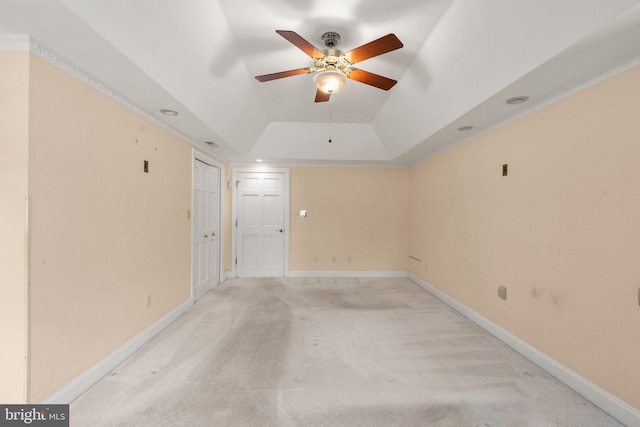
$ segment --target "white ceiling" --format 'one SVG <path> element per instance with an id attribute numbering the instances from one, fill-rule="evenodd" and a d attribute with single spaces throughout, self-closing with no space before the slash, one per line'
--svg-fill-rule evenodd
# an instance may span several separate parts
<path id="1" fill-rule="evenodd" d="M 117 92 L 215 156 L 231 163 L 253 162 L 259 157 L 270 163 L 293 164 L 408 165 L 516 117 L 603 77 L 640 62 L 640 0 L 205 0 L 0 0 L 0 35 L 28 34 L 33 42 Z M 351 80 L 327 103 L 314 103 L 315 90 L 311 74 L 260 83 L 253 76 L 314 65 L 309 57 L 274 31 L 291 29 L 321 49 L 321 35 L 328 30 L 341 34 L 340 49 L 347 51 L 392 32 L 404 43 L 404 48 L 358 63 L 358 67 L 399 81 L 389 92 Z M 506 98 L 527 94 L 531 101 L 515 106 L 505 104 Z M 178 117 L 168 117 L 158 113 L 163 108 L 179 111 Z M 459 126 L 475 126 L 471 132 L 459 132 Z M 202 142 L 214 141 L 221 147 L 211 148 Z"/>

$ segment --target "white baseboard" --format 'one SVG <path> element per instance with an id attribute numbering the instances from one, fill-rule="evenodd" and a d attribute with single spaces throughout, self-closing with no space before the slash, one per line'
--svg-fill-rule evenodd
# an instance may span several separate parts
<path id="1" fill-rule="evenodd" d="M 124 361 L 146 343 L 176 320 L 193 305 L 193 300 L 189 299 L 148 327 L 97 363 L 41 402 L 43 404 L 69 404 Z"/>
<path id="2" fill-rule="evenodd" d="M 297 277 L 320 278 L 407 278 L 407 271 L 322 271 L 318 270 L 316 271 L 289 271 L 286 277 Z"/>
<path id="3" fill-rule="evenodd" d="M 640 411 L 596 385 L 527 343 L 451 297 L 415 275 L 408 273 L 408 278 L 420 286 L 494 336 L 568 386 L 621 422 L 630 427 L 640 427 Z"/>

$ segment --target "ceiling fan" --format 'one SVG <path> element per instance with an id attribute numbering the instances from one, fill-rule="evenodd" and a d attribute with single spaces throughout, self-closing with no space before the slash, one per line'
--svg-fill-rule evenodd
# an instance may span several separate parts
<path id="1" fill-rule="evenodd" d="M 302 74 L 317 73 L 313 78 L 317 88 L 315 102 L 328 102 L 331 94 L 337 92 L 344 84 L 347 78 L 385 90 L 390 90 L 398 81 L 353 67 L 353 64 L 403 47 L 402 42 L 393 34 L 389 34 L 345 53 L 335 48 L 340 40 L 340 34 L 333 32 L 327 32 L 322 35 L 322 40 L 327 48 L 321 51 L 295 32 L 284 30 L 276 30 L 276 32 L 301 50 L 314 60 L 314 66 L 258 76 L 254 77 L 259 81 L 264 82 Z"/>

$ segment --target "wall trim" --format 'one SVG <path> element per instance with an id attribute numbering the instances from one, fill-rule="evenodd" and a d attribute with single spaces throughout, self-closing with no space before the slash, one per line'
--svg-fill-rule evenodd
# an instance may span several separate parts
<path id="1" fill-rule="evenodd" d="M 454 143 L 426 155 L 417 160 L 411 161 L 406 167 L 410 167 L 467 142 L 493 130 L 500 128 L 520 118 L 535 112 L 553 104 L 563 99 L 622 73 L 636 66 L 640 65 L 640 49 L 627 54 L 593 70 L 589 71 L 582 77 L 571 81 L 559 86 L 550 94 L 528 101 L 523 108 L 514 109 L 512 113 L 505 116 L 491 125 L 476 128 L 471 132 L 466 133 L 464 138 L 461 138 Z"/>
<path id="2" fill-rule="evenodd" d="M 68 404 L 77 398 L 129 357 L 145 344 L 175 321 L 193 305 L 193 299 L 190 298 L 122 345 L 67 384 L 41 402 L 41 404 Z"/>
<path id="3" fill-rule="evenodd" d="M 464 316 L 546 371 L 560 381 L 624 424 L 630 426 L 640 426 L 640 411 L 591 382 L 547 355 L 463 304 L 448 295 L 427 282 L 411 273 L 408 273 L 408 278 L 429 292 Z"/>
<path id="4" fill-rule="evenodd" d="M 210 153 L 210 147 L 202 141 L 197 141 L 178 130 L 166 122 L 158 118 L 115 90 L 66 59 L 60 56 L 50 49 L 29 36 L 26 36 L 27 50 L 33 54 L 87 85 L 153 123 L 187 142 L 194 147 L 204 151 L 206 153 Z M 23 42 L 20 36 L 15 36 L 19 49 L 15 50 L 22 50 Z M 0 48 L 10 41 L 0 39 Z M 211 152 L 211 157 L 216 154 Z M 5 50 L 12 50 L 7 47 Z"/>
<path id="5" fill-rule="evenodd" d="M 408 164 L 400 162 L 395 162 L 394 159 L 382 160 L 330 160 L 330 163 L 326 160 L 311 160 L 307 159 L 299 161 L 291 159 L 271 159 L 266 161 L 261 165 L 272 167 L 303 167 L 348 168 L 409 168 Z M 251 167 L 256 165 L 245 161 L 229 162 L 230 167 Z"/>
<path id="6" fill-rule="evenodd" d="M 30 41 L 29 36 L 25 35 L 8 35 L 0 34 L 0 51 L 23 52 L 29 52 L 29 46 Z"/>
<path id="7" fill-rule="evenodd" d="M 407 271 L 326 271 L 322 270 L 312 271 L 307 271 L 295 270 L 293 271 L 289 271 L 286 277 L 297 277 L 320 278 L 339 278 L 343 277 L 348 278 L 407 278 Z"/>

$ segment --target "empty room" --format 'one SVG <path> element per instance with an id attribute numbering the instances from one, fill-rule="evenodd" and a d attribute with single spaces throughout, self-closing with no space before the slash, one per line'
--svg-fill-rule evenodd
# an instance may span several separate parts
<path id="1" fill-rule="evenodd" d="M 61 426 L 640 426 L 640 234 L 640 0 L 409 0 L 273 1 L 239 0 L 0 0 L 0 321 L 0 425 L 47 424 L 36 417 L 60 409 Z"/>

